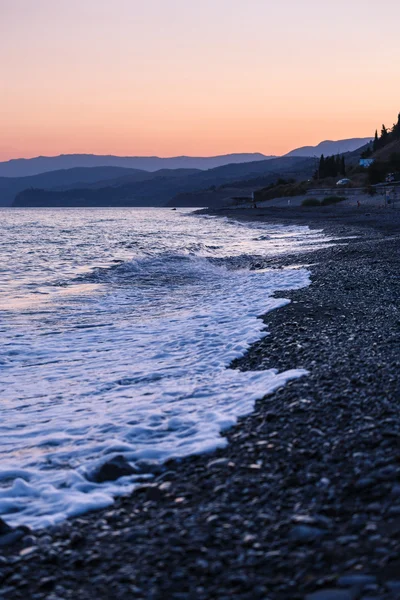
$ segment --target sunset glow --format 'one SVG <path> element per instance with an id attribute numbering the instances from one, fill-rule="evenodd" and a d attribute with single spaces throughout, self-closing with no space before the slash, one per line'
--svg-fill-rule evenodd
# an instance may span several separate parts
<path id="1" fill-rule="evenodd" d="M 1 129 L 0 159 L 69 153 L 86 153 L 132 155 L 210 155 L 234 152 L 262 152 L 266 154 L 281 154 L 301 145 L 316 144 L 322 140 L 370 136 L 383 120 L 390 126 L 399 109 L 400 81 L 396 70 L 400 62 L 398 27 L 400 20 L 400 5 L 397 0 L 383 0 L 379 3 L 351 0 L 322 3 L 315 0 L 202 0 L 17 0 L 0 0 L 0 22 L 1 78 L 4 85 L 0 100 Z"/>

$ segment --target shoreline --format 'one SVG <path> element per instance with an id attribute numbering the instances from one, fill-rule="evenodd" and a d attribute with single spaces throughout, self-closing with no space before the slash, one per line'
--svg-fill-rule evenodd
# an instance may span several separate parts
<path id="1" fill-rule="evenodd" d="M 311 209 L 240 209 L 206 212 L 235 219 L 311 225 L 336 236 L 360 236 L 317 251 L 270 259 L 276 266 L 311 261 L 311 286 L 283 294 L 293 302 L 262 317 L 270 333 L 231 366 L 245 370 L 306 368 L 310 375 L 290 382 L 267 398 L 257 402 L 253 413 L 225 432 L 227 447 L 208 454 L 168 462 L 153 484 L 143 486 L 131 496 L 116 500 L 112 507 L 71 520 L 53 528 L 26 535 L 13 545 L 0 546 L 0 598 L 66 599 L 70 598 L 205 599 L 317 599 L 316 590 L 338 589 L 337 599 L 373 597 L 391 599 L 400 598 L 400 489 L 399 356 L 400 226 L 399 211 L 343 209 L 334 208 L 322 211 Z"/>
<path id="2" fill-rule="evenodd" d="M 302 225 L 307 225 L 311 228 L 318 228 L 322 226 L 326 229 L 337 226 L 344 226 L 352 228 L 365 228 L 381 232 L 386 235 L 400 232 L 400 209 L 391 207 L 361 206 L 362 207 L 336 205 L 327 207 L 316 207 L 287 206 L 283 207 L 273 206 L 253 209 L 247 208 L 199 209 L 195 214 L 202 214 L 219 217 L 226 217 L 234 220 L 252 222 L 260 222 L 267 221 L 271 223 Z"/>

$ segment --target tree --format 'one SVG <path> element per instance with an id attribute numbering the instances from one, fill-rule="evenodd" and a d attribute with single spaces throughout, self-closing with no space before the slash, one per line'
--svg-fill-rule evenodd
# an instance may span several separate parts
<path id="1" fill-rule="evenodd" d="M 378 150 L 379 146 L 379 141 L 378 132 L 376 129 L 375 136 L 373 143 L 373 150 L 374 152 Z"/>
<path id="2" fill-rule="evenodd" d="M 339 155 L 327 156 L 326 158 L 322 154 L 319 162 L 319 166 L 314 176 L 315 179 L 321 178 L 322 179 L 329 177 L 335 177 L 340 174 L 345 172 L 345 166 L 344 157 Z"/>
<path id="3" fill-rule="evenodd" d="M 393 137 L 397 138 L 396 139 L 400 138 L 400 112 L 398 115 L 398 120 L 397 122 L 393 127 L 392 131 Z"/>
<path id="4" fill-rule="evenodd" d="M 341 175 L 345 176 L 346 174 L 346 169 L 345 158 L 343 155 L 341 158 L 341 162 L 340 171 Z"/>
<path id="5" fill-rule="evenodd" d="M 325 158 L 323 154 L 322 153 L 320 160 L 318 173 L 320 179 L 325 177 Z"/>
<path id="6" fill-rule="evenodd" d="M 370 144 L 367 149 L 361 154 L 361 158 L 365 159 L 369 158 L 372 154 L 372 148 Z"/>

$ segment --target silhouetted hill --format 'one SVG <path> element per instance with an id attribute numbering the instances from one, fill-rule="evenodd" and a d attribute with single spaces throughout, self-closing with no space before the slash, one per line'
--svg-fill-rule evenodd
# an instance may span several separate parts
<path id="1" fill-rule="evenodd" d="M 17 193 L 30 187 L 39 188 L 60 188 L 85 187 L 96 182 L 102 182 L 103 186 L 105 181 L 115 179 L 129 173 L 131 177 L 139 179 L 142 177 L 146 178 L 150 175 L 146 171 L 130 170 L 118 167 L 98 167 L 96 168 L 85 168 L 65 169 L 28 177 L 20 177 L 16 178 L 8 177 L 0 177 L 0 206 L 4 206 L 11 205 Z"/>
<path id="2" fill-rule="evenodd" d="M 371 138 L 351 138 L 353 139 L 348 139 L 336 141 L 327 140 L 322 142 L 316 146 L 307 146 L 296 149 L 290 152 L 285 156 L 289 157 L 313 157 L 317 156 L 318 158 L 323 154 L 329 156 L 351 152 L 352 152 L 367 144 L 373 139 Z"/>
<path id="3" fill-rule="evenodd" d="M 153 157 L 122 157 L 110 155 L 103 156 L 88 154 L 74 154 L 49 157 L 39 157 L 28 159 L 14 159 L 4 162 L 0 162 L 0 177 L 23 177 L 63 169 L 101 167 L 118 167 L 143 170 L 153 172 L 163 169 L 210 169 L 225 165 L 266 160 L 270 158 L 260 153 L 244 153 L 242 154 L 232 154 L 210 157 L 192 157 L 184 156 L 167 158 Z"/>
<path id="4" fill-rule="evenodd" d="M 176 178 L 192 175 L 200 171 L 193 169 L 163 170 L 153 173 L 135 169 L 128 169 L 120 167 L 94 167 L 92 168 L 79 168 L 58 170 L 29 177 L 13 178 L 0 178 L 0 206 L 10 206 L 18 193 L 29 188 L 55 190 L 81 189 L 120 185 L 127 183 L 146 181 L 159 177 Z"/>
<path id="5" fill-rule="evenodd" d="M 165 205 L 178 194 L 203 190 L 235 182 L 236 186 L 243 182 L 268 177 L 268 182 L 272 178 L 277 178 L 282 174 L 305 174 L 312 170 L 314 163 L 314 159 L 284 158 L 233 165 L 227 165 L 205 171 L 161 171 L 153 174 L 152 178 L 130 181 L 125 177 L 114 179 L 112 184 L 102 185 L 96 184 L 90 187 L 61 190 L 28 189 L 18 194 L 14 201 L 13 206 L 115 206 L 161 206 Z M 196 206 L 197 203 L 188 205 Z"/>
<path id="6" fill-rule="evenodd" d="M 177 195 L 168 202 L 166 206 L 173 207 L 219 207 L 231 204 L 239 198 L 251 198 L 252 193 L 281 179 L 300 180 L 311 178 L 315 170 L 315 158 L 302 158 L 282 159 L 284 158 L 271 161 L 271 169 L 265 169 L 260 173 L 255 176 L 236 180 L 232 180 L 217 187 L 213 186 L 209 189 L 183 193 Z"/>
<path id="7" fill-rule="evenodd" d="M 387 145 L 382 148 L 378 150 L 372 155 L 375 160 L 380 161 L 389 161 L 395 154 L 400 155 L 400 139 L 391 139 Z"/>

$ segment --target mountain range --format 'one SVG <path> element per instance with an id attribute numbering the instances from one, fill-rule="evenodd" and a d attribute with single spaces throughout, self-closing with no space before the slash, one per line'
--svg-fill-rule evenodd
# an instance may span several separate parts
<path id="1" fill-rule="evenodd" d="M 117 167 L 95 167 L 89 168 L 79 167 L 77 168 L 58 170 L 25 177 L 0 177 L 0 205 L 11 205 L 17 194 L 25 190 L 50 190 L 57 192 L 73 189 L 94 189 L 106 186 L 116 186 L 149 181 L 158 178 L 175 178 L 186 177 L 202 171 L 195 169 L 178 169 L 174 170 L 164 169 L 154 173 L 142 170 Z"/>
<path id="2" fill-rule="evenodd" d="M 297 149 L 282 157 L 273 157 L 260 154 L 234 154 L 212 157 L 176 157 L 172 158 L 99 156 L 95 155 L 64 155 L 53 157 L 39 157 L 31 159 L 17 159 L 0 163 L 0 206 L 165 206 L 203 206 L 222 202 L 227 197 L 246 195 L 281 178 L 310 178 L 315 168 L 315 155 L 323 151 L 326 155 L 337 153 L 338 148 L 351 148 L 364 146 L 371 138 L 359 138 L 334 142 L 323 142 L 317 146 Z M 127 165 L 142 165 L 140 168 Z M 10 176 L 17 173 L 26 175 Z M 69 168 L 57 168 L 61 165 Z"/>
<path id="3" fill-rule="evenodd" d="M 55 170 L 71 169 L 81 167 L 87 168 L 102 167 L 120 167 L 130 169 L 136 169 L 153 172 L 163 169 L 181 169 L 192 168 L 204 170 L 214 168 L 228 164 L 233 164 L 251 162 L 268 159 L 269 157 L 259 153 L 246 153 L 242 154 L 231 154 L 209 157 L 195 157 L 183 156 L 167 158 L 155 157 L 123 157 L 111 155 L 72 154 L 49 157 L 41 156 L 28 159 L 23 158 L 15 159 L 0 163 L 0 177 L 22 177 L 31 176 Z"/>
<path id="4" fill-rule="evenodd" d="M 48 188 L 28 188 L 16 195 L 13 206 L 24 207 L 67 206 L 71 207 L 86 206 L 175 206 L 174 199 L 181 194 L 188 194 L 206 190 L 213 192 L 219 187 L 229 185 L 236 188 L 256 189 L 283 176 L 290 177 L 306 173 L 309 176 L 315 168 L 315 160 L 292 157 L 284 157 L 249 163 L 231 164 L 204 171 L 182 170 L 162 170 L 154 173 L 138 172 L 114 179 L 100 181 L 93 184 L 76 184 L 64 185 L 62 189 Z M 198 205 L 198 198 L 194 205 L 192 202 L 186 206 Z"/>
<path id="5" fill-rule="evenodd" d="M 320 143 L 316 146 L 304 146 L 290 152 L 285 156 L 294 157 L 308 157 L 317 156 L 318 158 L 323 154 L 326 156 L 330 156 L 354 151 L 367 144 L 373 139 L 371 138 L 351 138 L 353 139 L 348 139 L 336 141 L 327 140 Z"/>

